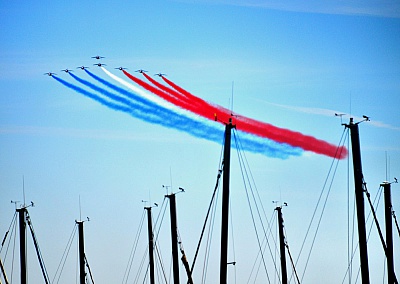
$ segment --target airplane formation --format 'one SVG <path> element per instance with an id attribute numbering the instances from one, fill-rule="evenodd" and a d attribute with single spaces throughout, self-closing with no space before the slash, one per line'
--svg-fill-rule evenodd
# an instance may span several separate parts
<path id="1" fill-rule="evenodd" d="M 99 60 L 105 58 L 105 57 L 98 55 L 90 57 L 97 60 Z M 89 67 L 83 65 L 75 68 L 83 70 L 90 68 Z M 54 75 L 56 75 L 57 74 L 52 72 L 48 72 L 43 74 L 51 77 Z M 94 65 L 99 67 L 106 66 L 108 65 L 101 63 L 96 63 L 92 65 Z M 159 72 L 161 73 L 154 74 L 154 76 L 158 76 L 161 77 L 166 76 L 166 74 Z M 66 73 L 69 73 L 74 71 L 69 69 L 64 69 L 60 71 L 62 71 Z M 144 73 L 149 71 L 147 71 L 142 69 L 139 69 L 134 72 Z M 118 67 L 114 69 L 116 69 L 121 70 L 119 71 L 125 70 L 128 68 L 120 67 Z"/>

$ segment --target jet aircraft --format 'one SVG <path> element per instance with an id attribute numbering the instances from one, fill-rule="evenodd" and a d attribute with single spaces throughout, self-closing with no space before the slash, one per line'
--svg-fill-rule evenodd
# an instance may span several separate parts
<path id="1" fill-rule="evenodd" d="M 88 68 L 90 67 L 81 66 L 76 68 L 79 69 L 79 68 L 83 70 L 87 68 Z"/>
<path id="2" fill-rule="evenodd" d="M 98 55 L 95 56 L 91 57 L 92 58 L 99 60 L 103 58 L 106 58 Z"/>
<path id="3" fill-rule="evenodd" d="M 144 73 L 148 71 L 141 69 L 140 69 L 135 71 L 135 72 Z"/>
<path id="4" fill-rule="evenodd" d="M 157 73 L 159 74 L 153 74 L 156 76 L 162 77 L 167 75 L 163 73 Z"/>
<path id="5" fill-rule="evenodd" d="M 121 71 L 126 69 L 128 68 L 121 67 L 117 67 L 119 68 L 114 68 L 120 70 L 121 70 Z"/>
<path id="6" fill-rule="evenodd" d="M 46 75 L 47 75 L 51 77 L 51 76 L 56 75 L 56 73 L 48 72 L 43 74 Z"/>
<path id="7" fill-rule="evenodd" d="M 65 70 L 60 70 L 66 72 L 67 73 L 72 72 L 74 71 L 67 69 L 63 69 Z"/>
<path id="8" fill-rule="evenodd" d="M 98 63 L 92 65 L 97 65 L 98 67 L 105 66 L 106 66 L 106 64 Z"/>

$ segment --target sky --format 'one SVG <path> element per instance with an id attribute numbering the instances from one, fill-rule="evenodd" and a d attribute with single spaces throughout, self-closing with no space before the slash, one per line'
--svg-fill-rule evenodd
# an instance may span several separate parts
<path id="1" fill-rule="evenodd" d="M 153 208 L 154 220 L 163 214 L 164 195 L 185 188 L 185 193 L 176 195 L 179 233 L 188 259 L 192 262 L 219 169 L 223 137 L 205 139 L 177 129 L 154 123 L 108 107 L 62 84 L 44 73 L 53 72 L 59 79 L 96 93 L 60 70 L 68 68 L 79 78 L 104 87 L 77 66 L 88 66 L 91 73 L 126 90 L 94 64 L 100 62 L 113 74 L 133 84 L 117 67 L 125 67 L 130 74 L 145 80 L 136 70 L 143 69 L 159 82 L 165 84 L 160 78 L 151 75 L 161 72 L 170 80 L 204 101 L 232 110 L 236 114 L 314 137 L 332 144 L 350 147 L 348 129 L 344 126 L 352 116 L 357 123 L 366 114 L 371 120 L 359 124 L 364 177 L 372 199 L 381 200 L 376 210 L 380 225 L 384 229 L 382 182 L 400 178 L 400 9 L 400 4 L 393 1 L 251 1 L 114 1 L 71 1 L 0 1 L 0 236 L 4 236 L 10 225 L 15 211 L 14 201 L 36 204 L 28 208 L 50 279 L 54 278 L 76 220 L 90 218 L 85 224 L 85 251 L 96 283 L 124 283 L 124 274 L 145 207 L 155 203 L 161 206 Z M 357 243 L 357 233 L 352 234 L 354 194 L 351 150 L 348 158 L 337 161 L 328 156 L 301 150 L 299 155 L 285 156 L 233 149 L 231 165 L 231 216 L 228 261 L 237 261 L 234 267 L 228 266 L 228 283 L 279 283 L 272 259 L 277 257 L 278 250 L 264 251 L 268 277 L 258 256 L 258 241 L 254 230 L 238 157 L 244 155 L 266 215 L 271 224 L 271 234 L 276 238 L 276 206 L 288 202 L 283 211 L 287 241 L 294 259 L 298 257 L 315 208 L 317 212 L 296 267 L 303 281 L 309 283 L 338 283 L 356 283 L 359 253 L 355 252 L 351 280 L 346 273 L 350 247 Z M 207 276 L 203 281 L 204 247 L 194 272 L 195 282 L 214 283 L 219 275 L 219 257 L 221 193 L 219 189 Z M 385 258 L 376 228 L 372 227 L 368 245 L 371 284 L 385 280 Z M 158 234 L 158 244 L 169 280 L 171 263 L 169 231 L 169 214 L 167 210 Z M 59 284 L 76 281 L 77 246 L 76 235 Z M 28 282 L 39 283 L 42 278 L 31 239 L 28 238 Z M 0 254 L 10 278 L 19 284 L 18 246 L 15 250 L 14 269 L 11 273 L 13 238 L 5 261 L 5 247 Z M 144 226 L 128 283 L 132 283 L 146 249 L 146 226 Z M 400 275 L 400 238 L 393 223 L 395 270 Z M 400 216 L 399 184 L 392 183 L 393 210 Z M 328 190 L 329 195 L 309 259 L 308 254 Z M 254 262 L 260 268 L 256 278 L 251 272 Z M 180 271 L 181 281 L 186 278 L 182 265 Z M 371 214 L 365 198 L 366 217 Z M 101 61 L 91 58 L 96 55 L 105 56 Z M 236 134 L 242 139 L 247 137 L 238 130 Z M 372 218 L 368 218 L 367 227 L 369 232 Z M 209 121 L 204 125 L 223 125 Z"/>

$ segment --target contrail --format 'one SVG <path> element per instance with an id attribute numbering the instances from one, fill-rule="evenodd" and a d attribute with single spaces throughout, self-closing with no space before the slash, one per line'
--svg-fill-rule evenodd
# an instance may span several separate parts
<path id="1" fill-rule="evenodd" d="M 103 89 L 75 76 L 79 82 L 91 87 L 101 94 L 109 98 L 118 102 L 118 104 L 110 102 L 100 97 L 77 86 L 67 82 L 53 75 L 56 80 L 69 88 L 90 98 L 114 110 L 121 111 L 148 122 L 162 125 L 166 127 L 173 128 L 187 133 L 193 136 L 216 142 L 221 144 L 224 134 L 224 127 L 220 124 L 213 123 L 199 117 L 195 119 L 175 113 L 169 110 L 163 109 L 159 106 L 153 109 L 151 113 L 145 113 L 137 108 L 138 104 L 130 104 L 124 101 L 125 106 L 120 105 L 120 98 L 115 95 L 109 97 L 110 93 Z M 298 156 L 303 153 L 302 149 L 293 147 L 289 145 L 275 142 L 271 140 L 261 138 L 244 132 L 238 131 L 238 135 L 241 139 L 241 149 L 255 153 L 260 153 L 267 156 L 285 159 L 291 156 Z"/>
<path id="2" fill-rule="evenodd" d="M 341 111 L 334 110 L 321 108 L 314 108 L 295 106 L 286 105 L 274 103 L 262 100 L 259 100 L 264 103 L 283 108 L 295 111 L 296 112 L 308 113 L 309 114 L 325 116 L 331 117 L 336 115 L 337 117 L 337 114 L 341 114 L 340 116 L 351 118 L 352 116 L 355 121 L 361 121 L 365 119 L 362 117 L 354 116 L 348 113 Z M 393 130 L 400 131 L 400 127 L 395 126 L 379 121 L 372 120 L 368 121 L 368 125 L 371 125 L 375 127 L 384 128 Z"/>

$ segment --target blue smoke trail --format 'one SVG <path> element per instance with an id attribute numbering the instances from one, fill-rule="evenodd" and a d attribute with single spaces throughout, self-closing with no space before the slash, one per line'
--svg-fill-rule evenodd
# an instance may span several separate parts
<path id="1" fill-rule="evenodd" d="M 151 123 L 153 123 L 180 130 L 188 133 L 194 136 L 214 141 L 220 141 L 223 136 L 223 131 L 215 127 L 206 126 L 202 122 L 179 116 L 172 112 L 166 110 L 157 113 L 164 116 L 155 116 L 154 114 L 147 112 L 139 112 L 135 109 L 131 107 L 126 107 L 119 104 L 112 103 L 96 95 L 53 75 L 52 77 L 67 87 L 92 99 L 112 109 L 128 113 L 135 117 Z M 108 93 L 98 87 L 100 93 L 107 95 Z"/>
<path id="2" fill-rule="evenodd" d="M 87 74 L 104 85 L 114 90 L 127 97 L 131 99 L 139 102 L 145 105 L 149 105 L 149 101 L 135 94 L 130 92 L 111 83 L 103 79 L 92 73 L 86 69 L 84 69 Z"/>
<path id="3" fill-rule="evenodd" d="M 113 94 L 95 85 L 72 74 L 69 74 L 79 82 L 106 96 L 111 99 L 118 102 L 118 104 L 110 102 L 73 84 L 67 82 L 55 76 L 52 77 L 69 88 L 90 98 L 112 109 L 130 114 L 132 116 L 148 122 L 161 125 L 183 131 L 193 136 L 220 143 L 222 143 L 224 132 L 224 127 L 220 124 L 213 124 L 207 121 L 203 121 L 199 116 L 198 120 L 178 114 L 170 110 L 166 109 L 140 97 L 146 105 L 141 104 L 137 104 Z M 304 153 L 302 149 L 293 147 L 289 145 L 280 143 L 240 131 L 237 132 L 241 139 L 241 143 L 240 148 L 247 151 L 255 153 L 260 153 L 266 156 L 285 159 L 291 156 L 298 156 Z M 232 145 L 236 149 L 237 147 L 234 142 Z M 131 93 L 133 99 L 136 95 Z M 121 89 L 115 86 L 115 90 Z M 121 103 L 127 106 L 123 106 L 119 103 Z"/>
<path id="4" fill-rule="evenodd" d="M 80 93 L 112 109 L 119 111 L 130 112 L 130 108 L 122 106 L 118 104 L 112 103 L 102 98 L 83 89 L 68 82 L 61 79 L 54 75 L 52 75 L 53 78 L 67 87 L 72 89 L 79 93 Z"/>
<path id="5" fill-rule="evenodd" d="M 128 106 L 132 108 L 141 108 L 146 111 L 150 111 L 147 106 L 140 106 L 130 100 L 121 97 L 114 94 L 87 81 L 82 79 L 75 75 L 71 73 L 69 73 L 74 79 L 81 83 L 98 92 L 110 98 Z M 142 108 L 144 107 L 145 109 Z"/>

